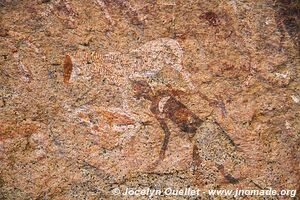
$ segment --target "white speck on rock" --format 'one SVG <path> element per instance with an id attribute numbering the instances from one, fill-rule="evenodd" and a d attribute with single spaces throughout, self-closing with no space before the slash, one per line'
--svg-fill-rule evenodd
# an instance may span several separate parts
<path id="1" fill-rule="evenodd" d="M 4 151 L 4 142 L 2 141 L 0 141 L 0 152 L 3 151 Z"/>
<path id="2" fill-rule="evenodd" d="M 38 158 L 40 158 L 46 155 L 46 151 L 42 148 L 39 148 L 35 150 L 35 153 Z"/>
<path id="3" fill-rule="evenodd" d="M 284 78 L 284 79 L 288 78 L 289 73 L 288 72 L 286 73 L 275 73 L 276 76 L 280 78 Z"/>
<path id="4" fill-rule="evenodd" d="M 292 128 L 290 123 L 287 121 L 285 123 L 286 129 L 291 129 Z"/>
<path id="5" fill-rule="evenodd" d="M 267 18 L 265 22 L 266 25 L 268 25 L 272 24 L 272 19 L 268 18 Z"/>
<path id="6" fill-rule="evenodd" d="M 170 96 L 166 96 L 168 97 L 163 97 L 159 102 L 158 108 L 159 106 L 159 110 L 162 114 L 165 105 L 166 103 L 170 98 Z"/>
<path id="7" fill-rule="evenodd" d="M 295 103 L 299 103 L 300 101 L 298 96 L 294 95 L 291 96 L 291 97 Z"/>

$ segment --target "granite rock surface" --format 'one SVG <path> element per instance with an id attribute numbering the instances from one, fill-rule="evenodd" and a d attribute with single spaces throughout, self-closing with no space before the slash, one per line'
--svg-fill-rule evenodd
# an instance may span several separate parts
<path id="1" fill-rule="evenodd" d="M 113 194 L 115 187 L 125 192 L 126 188 L 182 188 L 191 187 L 205 191 L 212 189 L 264 189 L 269 187 L 277 189 L 300 189 L 300 151 L 299 12 L 299 2 L 290 0 L 234 1 L 196 1 L 174 0 L 141 1 L 135 0 L 0 0 L 0 199 L 147 199 L 147 197 L 123 196 Z M 203 193 L 200 197 L 186 196 L 157 196 L 153 199 L 222 199 L 226 197 L 211 197 Z M 263 197 L 240 197 L 240 199 L 263 199 Z M 291 199 L 288 197 L 275 197 L 279 199 Z"/>

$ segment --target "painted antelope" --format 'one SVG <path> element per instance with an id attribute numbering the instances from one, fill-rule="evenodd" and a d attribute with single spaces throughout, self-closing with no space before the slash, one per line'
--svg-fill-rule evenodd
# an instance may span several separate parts
<path id="1" fill-rule="evenodd" d="M 166 122 L 166 120 L 170 120 L 179 127 L 181 131 L 187 134 L 190 134 L 190 139 L 194 136 L 197 130 L 203 122 L 200 118 L 185 106 L 185 105 L 175 98 L 176 92 L 167 90 L 161 90 L 154 92 L 149 84 L 145 81 L 138 81 L 134 80 L 130 82 L 135 93 L 135 98 L 139 99 L 143 98 L 151 102 L 150 110 L 151 112 L 159 123 L 165 135 L 161 148 L 159 155 L 159 158 L 155 164 L 154 167 L 158 165 L 164 158 L 168 146 L 170 135 L 171 134 Z M 198 150 L 196 145 L 194 145 L 193 150 L 193 159 L 198 159 L 197 150 Z"/>

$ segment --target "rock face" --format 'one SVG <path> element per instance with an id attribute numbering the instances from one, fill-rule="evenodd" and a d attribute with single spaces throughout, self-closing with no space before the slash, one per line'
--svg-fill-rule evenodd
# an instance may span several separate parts
<path id="1" fill-rule="evenodd" d="M 300 140 L 299 23 L 299 3 L 295 1 L 200 1 L 168 0 L 149 1 L 105 0 L 37 0 L 31 1 L 1 0 L 0 8 L 0 199 L 125 199 L 130 197 L 115 196 L 113 191 L 117 188 L 124 192 L 128 188 L 182 188 L 191 187 L 205 191 L 212 189 L 263 189 L 267 188 L 296 190 L 300 188 Z M 197 199 L 191 196 L 156 196 L 157 199 Z M 211 199 L 207 194 L 201 193 L 200 198 Z M 132 196 L 131 199 L 149 198 Z"/>

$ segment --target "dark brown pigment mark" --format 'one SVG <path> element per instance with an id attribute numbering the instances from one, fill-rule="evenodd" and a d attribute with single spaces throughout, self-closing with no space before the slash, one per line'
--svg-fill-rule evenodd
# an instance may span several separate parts
<path id="1" fill-rule="evenodd" d="M 139 26 L 143 26 L 144 24 L 144 23 L 140 16 L 139 17 L 139 12 L 131 5 L 130 1 L 126 0 L 104 0 L 103 2 L 107 5 L 112 3 L 118 7 L 122 12 L 129 20 L 133 25 Z"/>
<path id="2" fill-rule="evenodd" d="M 63 0 L 61 0 L 61 2 L 60 0 L 56 6 L 57 10 L 62 12 L 63 13 L 67 16 L 76 16 L 77 14 L 67 2 Z"/>
<path id="3" fill-rule="evenodd" d="M 204 19 L 208 22 L 210 26 L 218 26 L 220 22 L 219 19 L 218 15 L 215 13 L 211 11 L 210 11 L 208 12 L 207 12 L 200 16 L 200 18 Z"/>
<path id="4" fill-rule="evenodd" d="M 195 183 L 197 186 L 201 186 L 203 185 L 202 180 L 202 175 L 200 171 L 199 170 L 201 166 L 202 160 L 199 154 L 197 145 L 195 144 L 194 143 L 192 156 L 193 162 L 193 164 L 192 162 L 194 168 L 193 170 L 193 174 L 195 177 Z"/>
<path id="5" fill-rule="evenodd" d="M 278 29 L 281 32 L 282 36 L 282 42 L 285 35 L 285 29 L 286 31 L 297 46 L 300 47 L 299 34 L 299 26 L 300 18 L 299 20 L 300 12 L 300 5 L 299 1 L 285 0 L 280 0 L 276 1 L 275 6 L 276 13 L 275 17 Z"/>
<path id="6" fill-rule="evenodd" d="M 155 162 L 154 167 L 156 167 L 165 157 L 165 153 L 167 149 L 169 141 L 170 135 L 170 131 L 165 120 L 169 119 L 170 120 L 179 127 L 181 131 L 191 134 L 189 138 L 193 137 L 197 130 L 203 122 L 200 118 L 191 111 L 183 104 L 173 96 L 177 94 L 175 92 L 167 90 L 161 90 L 155 93 L 150 86 L 146 81 L 131 81 L 134 92 L 137 99 L 143 98 L 147 100 L 151 101 L 150 111 L 154 116 L 159 123 L 165 135 L 161 148 L 159 156 L 159 159 Z M 197 151 L 197 147 L 194 145 L 193 152 L 193 159 L 195 158 L 194 162 L 196 165 L 200 165 L 201 161 Z"/>
<path id="7" fill-rule="evenodd" d="M 67 84 L 68 84 L 70 79 L 73 67 L 72 61 L 70 56 L 68 55 L 66 55 L 64 61 L 64 66 L 63 64 L 64 72 L 63 76 L 64 78 L 64 83 Z"/>
<path id="8" fill-rule="evenodd" d="M 218 165 L 217 163 L 217 168 L 218 168 L 221 174 L 222 174 L 226 181 L 227 181 L 232 184 L 236 184 L 239 183 L 239 179 L 237 179 L 230 174 L 226 173 L 223 165 Z"/>

